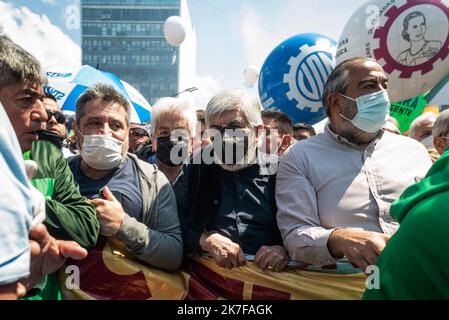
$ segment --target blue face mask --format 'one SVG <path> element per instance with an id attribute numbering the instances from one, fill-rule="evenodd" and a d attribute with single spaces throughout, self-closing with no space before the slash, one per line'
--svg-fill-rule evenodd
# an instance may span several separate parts
<path id="1" fill-rule="evenodd" d="M 387 121 L 390 110 L 390 103 L 387 91 L 385 89 L 377 92 L 359 97 L 356 99 L 340 94 L 342 96 L 356 102 L 358 111 L 354 118 L 351 120 L 340 114 L 341 117 L 351 122 L 356 127 L 363 131 L 370 133 L 375 133 L 379 131 Z"/>

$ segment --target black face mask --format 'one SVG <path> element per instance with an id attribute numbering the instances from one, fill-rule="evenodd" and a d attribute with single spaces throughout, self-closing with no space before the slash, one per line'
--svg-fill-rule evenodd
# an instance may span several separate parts
<path id="1" fill-rule="evenodd" d="M 181 141 L 177 142 L 173 142 L 169 136 L 165 137 L 159 137 L 157 140 L 157 147 L 156 156 L 161 162 L 170 167 L 175 167 L 181 165 L 188 156 L 188 146 L 185 142 Z M 178 148 L 177 158 L 172 160 L 171 155 L 173 148 Z"/>
<path id="2" fill-rule="evenodd" d="M 249 140 L 247 134 L 240 135 L 235 133 L 234 137 L 229 131 L 226 135 L 224 130 L 228 130 L 231 128 L 221 128 L 220 131 L 222 142 L 221 151 L 222 149 L 221 159 L 220 159 L 222 163 L 230 165 L 234 165 L 240 163 L 242 163 L 244 159 L 248 152 L 249 146 Z M 226 157 L 226 153 L 228 153 L 228 157 Z"/>
<path id="3" fill-rule="evenodd" d="M 59 135 L 50 131 L 45 130 L 41 130 L 39 131 L 38 132 L 38 138 L 41 140 L 45 140 L 49 141 L 54 144 L 57 148 L 61 150 L 63 147 L 64 140 L 67 138 L 64 136 Z"/>

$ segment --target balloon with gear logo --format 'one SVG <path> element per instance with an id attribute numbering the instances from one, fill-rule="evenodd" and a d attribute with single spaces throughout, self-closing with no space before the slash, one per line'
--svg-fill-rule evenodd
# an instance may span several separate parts
<path id="1" fill-rule="evenodd" d="M 294 123 L 301 122 L 312 125 L 322 121 L 326 117 L 322 104 L 322 95 L 325 84 L 335 65 L 336 42 L 325 36 L 313 33 L 307 33 L 294 36 L 284 41 L 273 50 L 263 64 L 259 78 L 259 93 L 264 109 L 271 109 L 280 111 L 288 115 Z"/>
<path id="2" fill-rule="evenodd" d="M 381 64 L 389 79 L 389 95 L 391 101 L 400 101 L 416 97 L 428 91 L 449 73 L 449 2 L 441 0 L 369 0 L 359 7 L 348 21 L 339 40 L 336 60 L 337 64 L 352 57 L 362 56 L 371 57 Z"/>

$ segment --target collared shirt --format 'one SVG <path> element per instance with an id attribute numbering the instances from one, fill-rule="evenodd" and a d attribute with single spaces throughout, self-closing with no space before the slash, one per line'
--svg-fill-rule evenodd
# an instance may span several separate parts
<path id="1" fill-rule="evenodd" d="M 315 264 L 330 264 L 335 262 L 328 249 L 327 242 L 330 234 L 337 228 L 353 228 L 392 235 L 398 229 L 398 223 L 393 220 L 389 213 L 391 203 L 397 199 L 407 187 L 421 180 L 426 174 L 432 163 L 424 147 L 415 140 L 383 131 L 364 149 L 350 143 L 342 137 L 335 135 L 327 125 L 324 133 L 297 143 L 281 161 L 276 183 L 276 199 L 278 207 L 277 220 L 286 247 L 292 259 Z"/>
<path id="2" fill-rule="evenodd" d="M 212 232 L 217 232 L 229 238 L 234 242 L 240 245 L 245 254 L 256 254 L 261 246 L 282 245 L 282 239 L 276 223 L 275 188 L 275 178 L 260 174 L 260 168 L 257 164 L 236 172 L 227 171 L 216 165 L 212 165 L 214 170 L 214 181 L 208 180 L 209 176 L 199 175 L 192 175 L 189 169 L 194 166 L 185 166 L 186 172 L 180 178 L 174 186 L 175 193 L 178 203 L 178 210 L 180 215 L 186 251 L 190 253 L 198 251 L 200 235 L 205 231 Z M 191 211 L 193 204 L 198 202 L 205 203 L 214 203 L 210 213 L 211 220 L 204 226 L 198 226 L 198 221 L 195 224 L 193 215 L 199 215 L 198 211 Z M 204 187 L 206 183 L 214 183 L 214 186 L 206 187 L 201 191 L 192 189 L 194 185 Z M 192 176 L 201 180 L 192 182 Z M 192 193 L 195 198 L 191 198 Z M 212 168 L 208 166 L 203 167 Z"/>
<path id="3" fill-rule="evenodd" d="M 236 172 L 230 172 L 220 168 L 218 175 L 221 193 L 218 210 L 209 230 L 217 231 L 229 238 L 234 242 L 240 244 L 245 254 L 256 254 L 259 248 L 264 245 L 270 246 L 275 245 L 281 245 L 282 241 L 279 231 L 276 226 L 276 213 L 274 205 L 274 185 L 268 186 L 270 183 L 274 184 L 274 179 L 269 180 L 269 176 L 260 176 L 260 168 L 257 164 L 246 169 Z"/>

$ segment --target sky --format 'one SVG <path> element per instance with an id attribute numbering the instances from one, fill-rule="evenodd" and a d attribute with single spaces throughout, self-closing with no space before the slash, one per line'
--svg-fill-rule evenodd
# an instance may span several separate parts
<path id="1" fill-rule="evenodd" d="M 337 41 L 346 23 L 352 14 L 361 4 L 360 0 L 237 0 L 187 0 L 189 7 L 192 23 L 197 35 L 196 73 L 198 82 L 202 84 L 203 98 L 206 99 L 223 88 L 247 89 L 243 83 L 243 71 L 246 66 L 253 65 L 260 68 L 270 52 L 286 39 L 297 34 L 311 32 L 325 35 Z M 80 0 L 0 0 L 0 27 L 14 40 L 37 57 L 45 67 L 57 64 L 75 66 L 81 63 L 79 8 Z M 258 92 L 255 88 L 247 90 Z"/>

